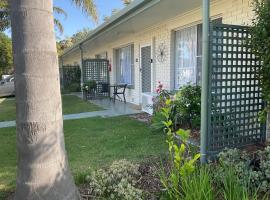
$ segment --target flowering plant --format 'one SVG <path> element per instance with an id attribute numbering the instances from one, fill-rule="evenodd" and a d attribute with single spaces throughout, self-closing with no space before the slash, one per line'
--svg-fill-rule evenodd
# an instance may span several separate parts
<path id="1" fill-rule="evenodd" d="M 83 91 L 88 92 L 93 89 L 96 89 L 97 88 L 97 84 L 95 80 L 91 80 L 87 81 L 85 84 L 84 82 L 82 89 L 83 87 Z"/>

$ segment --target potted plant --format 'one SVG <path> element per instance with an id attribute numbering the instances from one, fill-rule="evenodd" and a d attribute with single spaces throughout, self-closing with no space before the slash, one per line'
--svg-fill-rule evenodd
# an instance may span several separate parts
<path id="1" fill-rule="evenodd" d="M 90 80 L 86 82 L 83 85 L 83 96 L 84 100 L 87 100 L 87 97 L 90 96 L 90 98 L 94 98 L 95 96 L 97 85 L 96 81 L 94 80 Z"/>

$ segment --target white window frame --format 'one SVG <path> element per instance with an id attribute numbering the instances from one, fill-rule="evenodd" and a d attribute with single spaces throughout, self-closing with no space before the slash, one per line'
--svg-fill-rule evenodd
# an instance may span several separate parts
<path id="1" fill-rule="evenodd" d="M 128 44 L 130 45 L 123 46 L 119 48 L 115 49 L 115 56 L 116 74 L 115 72 L 116 78 L 116 82 L 119 84 L 126 84 L 130 86 L 133 86 L 134 84 L 134 45 L 132 44 Z M 121 69 L 121 67 L 122 61 L 119 56 L 120 56 L 120 53 L 123 53 L 122 56 L 126 56 L 127 58 L 127 55 L 123 55 L 124 53 L 124 49 L 127 49 L 128 47 L 130 52 L 129 59 L 130 59 L 129 63 L 124 63 L 124 67 L 123 65 Z M 128 75 L 128 72 L 124 71 L 127 67 L 130 72 L 130 74 Z M 122 77 L 127 75 L 131 78 L 124 77 Z M 130 79 L 128 80 L 122 80 L 124 79 Z"/>
<path id="2" fill-rule="evenodd" d="M 179 61 L 177 57 L 177 41 L 178 39 L 177 34 L 181 31 L 185 31 L 185 30 L 193 28 L 196 29 L 195 37 L 196 45 L 196 49 L 194 51 L 196 55 L 195 55 L 193 59 L 194 59 L 194 64 L 193 62 L 194 68 L 194 74 L 193 76 L 194 80 L 189 84 L 196 84 L 197 82 L 197 50 L 198 46 L 197 43 L 198 37 L 197 39 L 198 32 L 197 28 L 198 24 L 191 24 L 193 25 L 183 27 L 182 29 L 179 29 L 175 31 L 175 40 L 174 38 L 175 46 L 174 50 L 175 60 L 175 66 L 174 73 L 175 71 L 174 84 L 174 88 L 177 90 L 179 90 L 179 88 L 189 83 L 183 83 L 183 85 L 180 85 L 177 80 L 177 75 L 179 72 L 177 66 L 177 65 Z"/>

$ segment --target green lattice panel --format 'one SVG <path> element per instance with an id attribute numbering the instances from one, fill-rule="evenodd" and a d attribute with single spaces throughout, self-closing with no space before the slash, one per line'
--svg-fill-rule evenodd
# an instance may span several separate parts
<path id="1" fill-rule="evenodd" d="M 250 47 L 247 41 L 250 36 L 248 27 L 220 24 L 212 25 L 211 31 L 210 48 L 210 64 L 211 68 L 209 76 L 210 84 L 210 92 L 209 115 L 210 115 L 208 127 L 209 132 L 208 139 L 208 152 L 217 152 L 227 147 L 240 147 L 264 141 L 266 133 L 266 125 L 258 122 L 258 113 L 263 109 L 264 105 L 262 98 L 261 88 L 259 87 L 260 83 L 256 75 L 260 67 L 260 61 L 251 51 Z"/>
<path id="2" fill-rule="evenodd" d="M 88 59 L 83 61 L 83 80 L 84 84 L 86 81 L 93 80 L 95 80 L 97 84 L 97 87 L 95 97 L 101 98 L 99 97 L 106 97 L 110 96 L 108 86 L 109 88 L 109 61 L 105 59 Z"/>

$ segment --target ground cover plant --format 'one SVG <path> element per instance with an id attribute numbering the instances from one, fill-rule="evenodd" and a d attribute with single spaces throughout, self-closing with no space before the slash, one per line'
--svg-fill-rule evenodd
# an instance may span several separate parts
<path id="1" fill-rule="evenodd" d="M 72 114 L 76 113 L 89 112 L 102 110 L 103 109 L 89 102 L 84 101 L 78 97 L 73 95 L 63 95 L 62 98 L 62 104 L 63 114 Z M 0 98 L 0 121 L 8 121 L 15 120 L 16 116 L 15 100 L 12 98 Z"/>

